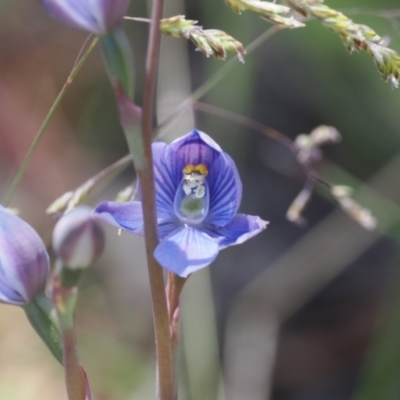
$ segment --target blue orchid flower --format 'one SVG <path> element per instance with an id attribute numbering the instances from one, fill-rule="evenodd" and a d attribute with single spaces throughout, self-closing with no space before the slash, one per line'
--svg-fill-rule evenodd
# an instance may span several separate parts
<path id="1" fill-rule="evenodd" d="M 123 18 L 126 13 L 129 6 L 130 0 L 40 0 L 41 3 L 53 17 L 62 23 L 71 27 L 85 30 L 98 35 L 102 35 L 122 22 Z"/>
<path id="2" fill-rule="evenodd" d="M 49 258 L 44 243 L 36 232 L 29 224 L 0 206 L 0 303 L 4 303 L 22 306 L 28 304 L 38 295 L 44 292 L 49 273 Z"/>
<path id="3" fill-rule="evenodd" d="M 190 274 L 209 265 L 217 256 L 220 250 L 232 245 L 240 244 L 266 229 L 267 223 L 258 217 L 237 213 L 242 197 L 242 184 L 235 163 L 227 153 L 223 152 L 219 145 L 206 134 L 197 130 L 193 131 L 169 144 L 158 142 L 152 145 L 154 164 L 158 226 L 160 242 L 153 255 L 164 268 L 182 277 L 186 277 Z M 143 218 L 141 202 L 132 202 L 122 203 L 105 201 L 99 204 L 95 210 L 99 217 L 117 227 L 143 236 Z"/>

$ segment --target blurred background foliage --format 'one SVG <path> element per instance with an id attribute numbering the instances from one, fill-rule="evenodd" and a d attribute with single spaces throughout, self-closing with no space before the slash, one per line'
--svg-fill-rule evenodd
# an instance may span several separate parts
<path id="1" fill-rule="evenodd" d="M 291 153 L 283 145 L 221 116 L 195 112 L 196 127 L 212 135 L 236 161 L 245 187 L 241 211 L 270 220 L 268 230 L 251 241 L 223 251 L 212 267 L 191 277 L 183 292 L 183 340 L 181 386 L 181 399 L 200 400 L 346 400 L 395 400 L 400 398 L 400 297 L 399 244 L 400 156 L 399 150 L 400 94 L 381 79 L 368 54 L 347 54 L 339 38 L 316 21 L 309 21 L 305 28 L 278 32 L 238 63 L 201 99 L 208 104 L 247 116 L 276 129 L 292 139 L 322 124 L 335 126 L 342 134 L 341 143 L 324 148 L 324 156 L 317 168 L 321 177 L 337 184 L 348 184 L 355 188 L 354 197 L 379 219 L 376 232 L 365 231 L 337 207 L 323 187 L 318 187 L 304 214 L 309 224 L 301 228 L 284 219 L 286 211 L 302 187 L 305 177 Z M 151 309 L 142 239 L 125 234 L 120 237 L 109 227 L 107 252 L 87 275 L 82 286 L 77 318 L 81 355 L 98 399 L 153 399 L 154 355 Z M 35 134 L 65 80 L 84 41 L 86 34 L 70 30 L 50 20 L 35 0 L 0 0 L 0 195 L 4 195 Z M 63 193 L 75 187 L 127 152 L 109 85 L 96 48 L 71 87 L 32 160 L 12 203 L 48 242 L 54 221 L 44 213 L 47 205 Z M 61 370 L 36 337 L 19 309 L 0 305 L 0 397 L 13 400 L 65 398 Z M 190 93 L 214 75 L 225 64 L 194 51 L 192 44 L 179 39 L 164 38 L 160 73 L 158 115 L 160 122 Z M 166 0 L 166 17 L 182 13 L 206 28 L 220 28 L 247 45 L 271 26 L 253 14 L 234 15 L 221 0 L 188 1 Z M 325 3 L 370 26 L 382 36 L 390 38 L 390 47 L 400 52 L 400 19 L 381 18 L 377 13 L 400 6 L 397 0 L 330 0 Z M 142 93 L 147 29 L 146 23 L 125 22 L 135 54 L 138 104 Z M 189 109 L 164 136 L 169 141 L 193 128 L 193 114 Z M 130 169 L 100 197 L 111 198 L 135 177 Z M 147 16 L 146 3 L 133 1 L 129 15 Z"/>

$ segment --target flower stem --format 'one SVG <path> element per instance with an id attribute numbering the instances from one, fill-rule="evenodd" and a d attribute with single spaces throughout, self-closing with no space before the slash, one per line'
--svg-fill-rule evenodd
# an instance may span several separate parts
<path id="1" fill-rule="evenodd" d="M 98 39 L 96 36 L 90 44 L 79 61 L 75 64 L 66 81 L 50 109 L 36 135 L 28 151 L 15 176 L 3 200 L 2 204 L 6 207 L 8 206 L 20 181 L 31 158 L 44 133 L 48 126 L 67 90 L 97 43 Z"/>
<path id="2" fill-rule="evenodd" d="M 87 386 L 86 378 L 82 371 L 78 358 L 76 343 L 74 321 L 74 314 L 78 293 L 77 287 L 65 287 L 60 278 L 59 271 L 56 271 L 53 277 L 51 290 L 52 300 L 56 310 L 62 335 L 63 351 L 63 361 L 65 378 L 68 400 L 86 400 Z"/>
<path id="3" fill-rule="evenodd" d="M 155 197 L 154 176 L 151 146 L 153 129 L 153 119 L 154 97 L 159 56 L 160 38 L 159 22 L 162 16 L 163 8 L 163 0 L 154 0 L 152 12 L 146 62 L 146 78 L 144 92 L 142 122 L 142 132 L 144 151 L 146 162 L 143 169 L 137 170 L 141 184 L 143 213 L 144 217 L 144 228 L 149 276 L 153 305 L 153 315 L 156 341 L 158 386 L 157 390 L 158 400 L 173 400 L 177 398 L 174 381 L 172 351 L 167 307 L 162 266 L 158 264 L 153 255 L 155 249 L 159 242 L 158 237 Z"/>
<path id="4" fill-rule="evenodd" d="M 169 271 L 166 292 L 171 336 L 171 343 L 173 358 L 173 369 L 175 385 L 177 386 L 178 382 L 178 369 L 180 350 L 180 295 L 187 278 L 182 278 L 175 274 Z"/>
<path id="5" fill-rule="evenodd" d="M 85 384 L 80 366 L 77 355 L 76 348 L 75 337 L 75 333 L 74 329 L 64 330 L 62 335 L 64 351 L 64 360 L 65 378 L 68 397 L 69 400 L 85 400 L 86 395 L 86 391 Z"/>

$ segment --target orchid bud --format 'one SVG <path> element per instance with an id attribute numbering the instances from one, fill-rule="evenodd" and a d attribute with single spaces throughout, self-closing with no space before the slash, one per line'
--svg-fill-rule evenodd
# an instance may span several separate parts
<path id="1" fill-rule="evenodd" d="M 46 8 L 50 15 L 62 23 L 71 27 L 85 30 L 98 35 L 102 35 L 118 25 L 120 25 L 129 6 L 130 0 L 44 0 L 40 0 L 41 4 Z"/>
<path id="2" fill-rule="evenodd" d="M 53 248 L 56 254 L 64 266 L 71 270 L 80 270 L 86 268 L 98 259 L 104 249 L 105 241 L 105 237 L 103 229 L 96 216 L 89 207 L 84 206 L 80 206 L 66 213 L 57 223 L 53 232 Z"/>
<path id="3" fill-rule="evenodd" d="M 23 306 L 29 303 L 38 295 L 44 291 L 49 273 L 49 258 L 44 243 L 34 229 L 27 223 L 17 216 L 11 213 L 0 205 L 0 303 L 12 304 L 16 305 Z"/>

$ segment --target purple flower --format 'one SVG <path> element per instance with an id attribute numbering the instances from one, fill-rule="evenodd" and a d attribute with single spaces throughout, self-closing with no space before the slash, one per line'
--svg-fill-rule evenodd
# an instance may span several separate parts
<path id="1" fill-rule="evenodd" d="M 169 144 L 158 142 L 152 144 L 156 189 L 157 211 L 160 242 L 155 251 L 154 256 L 163 267 L 182 277 L 186 277 L 190 274 L 209 265 L 216 257 L 221 249 L 233 245 L 240 244 L 259 233 L 266 228 L 267 223 L 256 216 L 236 214 L 241 201 L 242 185 L 234 161 L 205 133 L 195 130 Z M 102 219 L 120 228 L 142 235 L 143 231 L 142 207 L 140 202 L 119 203 L 115 202 L 102 202 L 94 209 Z"/>
<path id="2" fill-rule="evenodd" d="M 63 23 L 74 28 L 82 29 L 98 35 L 104 34 L 112 28 L 120 24 L 129 6 L 130 0 L 40 0 L 41 3 L 54 18 Z"/>
<path id="3" fill-rule="evenodd" d="M 44 291 L 49 272 L 49 258 L 44 243 L 32 227 L 20 218 L 7 211 L 4 207 L 0 206 L 0 303 L 4 303 L 18 305 L 24 305 L 30 303 L 36 296 Z"/>

